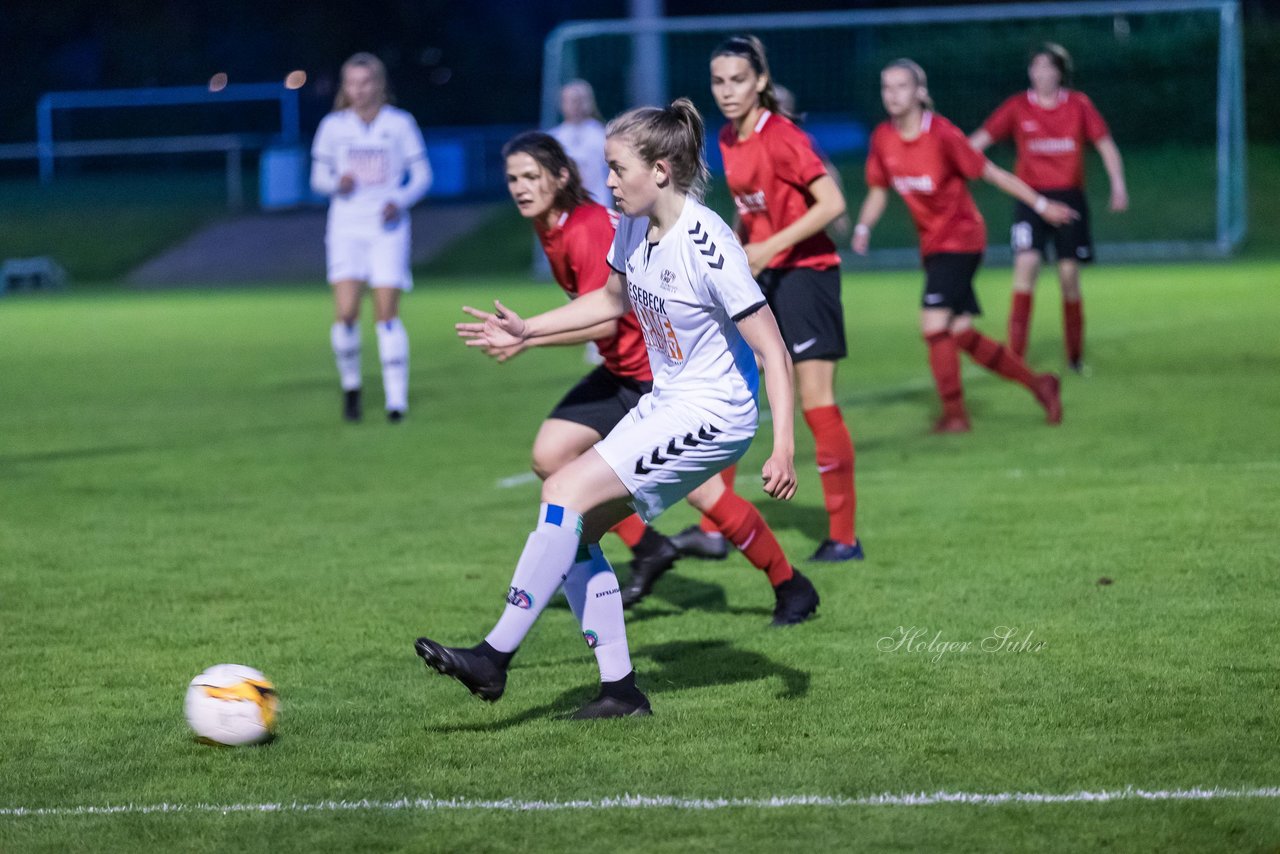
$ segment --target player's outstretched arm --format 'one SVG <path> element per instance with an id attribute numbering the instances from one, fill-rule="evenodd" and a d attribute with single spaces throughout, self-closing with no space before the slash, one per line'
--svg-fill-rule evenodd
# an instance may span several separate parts
<path id="1" fill-rule="evenodd" d="M 857 254 L 866 255 L 869 248 L 871 230 L 875 227 L 887 207 L 888 195 L 885 187 L 870 187 L 861 207 L 851 243 L 851 247 Z"/>
<path id="2" fill-rule="evenodd" d="M 1079 218 L 1079 213 L 1068 206 L 1058 202 L 1050 200 L 1036 191 L 1016 176 L 987 160 L 982 173 L 982 178 L 1005 193 L 1023 202 L 1034 209 L 1041 218 L 1052 225 L 1060 225 Z"/>
<path id="3" fill-rule="evenodd" d="M 980 128 L 968 137 L 969 145 L 979 152 L 984 152 L 994 141 L 990 133 L 984 128 Z"/>
<path id="4" fill-rule="evenodd" d="M 515 343 L 563 333 L 583 330 L 619 318 L 627 309 L 623 277 L 614 271 L 604 287 L 588 293 L 556 309 L 525 319 L 495 299 L 495 312 L 485 314 L 485 320 L 481 324 L 461 323 L 455 325 L 458 334 L 465 339 L 468 346 L 487 348 L 508 347 Z M 464 305 L 464 311 L 475 316 L 478 310 Z"/>
<path id="5" fill-rule="evenodd" d="M 1127 210 L 1129 202 L 1122 159 L 1119 150 L 1111 136 L 1107 136 L 1098 140 L 1095 145 L 1102 159 L 1108 175 L 1111 191 L 1109 209 L 1114 212 L 1122 212 Z"/>
<path id="6" fill-rule="evenodd" d="M 497 334 L 479 345 L 484 353 L 501 363 L 509 360 L 532 347 L 575 345 L 605 338 L 611 338 L 617 333 L 617 320 L 608 320 L 581 330 L 577 330 L 522 340 L 505 333 Z M 465 305 L 462 310 L 480 322 L 459 322 L 455 326 L 459 337 L 468 340 L 481 338 L 485 333 L 485 324 L 491 319 L 497 318 L 495 314 Z"/>
<path id="7" fill-rule="evenodd" d="M 773 451 L 762 468 L 763 490 L 771 496 L 783 500 L 790 500 L 796 492 L 797 480 L 794 465 L 794 392 L 792 382 L 792 361 L 784 343 L 771 309 L 766 305 L 736 322 L 738 330 L 763 364 L 767 395 L 772 415 L 773 435 Z"/>
<path id="8" fill-rule="evenodd" d="M 802 241 L 821 231 L 845 212 L 846 204 L 843 193 L 830 175 L 822 175 L 807 186 L 814 202 L 801 217 L 761 242 L 748 244 L 744 247 L 753 275 L 758 276 L 774 257 Z"/>

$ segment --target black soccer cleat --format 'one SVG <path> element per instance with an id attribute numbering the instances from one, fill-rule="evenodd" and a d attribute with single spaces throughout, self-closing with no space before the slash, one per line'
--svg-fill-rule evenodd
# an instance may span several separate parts
<path id="1" fill-rule="evenodd" d="M 673 566 L 679 556 L 677 548 L 668 539 L 663 538 L 661 546 L 650 552 L 636 555 L 631 564 L 631 574 L 627 584 L 621 589 L 621 598 L 624 609 L 632 607 L 648 595 L 659 578 Z"/>
<path id="2" fill-rule="evenodd" d="M 710 560 L 723 560 L 728 556 L 730 548 L 728 540 L 723 536 L 715 536 L 707 533 L 698 526 L 694 525 L 689 527 L 670 538 L 670 542 L 676 547 L 680 555 Z"/>
<path id="3" fill-rule="evenodd" d="M 598 696 L 573 714 L 570 719 L 581 720 L 648 716 L 653 713 L 648 699 L 635 685 L 635 672 L 634 670 L 618 681 L 602 683 Z"/>
<path id="4" fill-rule="evenodd" d="M 387 410 L 386 416 L 389 423 L 393 424 L 397 424 L 403 421 L 405 416 L 405 410 Z"/>
<path id="5" fill-rule="evenodd" d="M 357 388 L 344 391 L 343 419 L 349 422 L 359 422 L 362 418 L 362 414 L 361 389 Z"/>
<path id="6" fill-rule="evenodd" d="M 415 650 L 428 666 L 441 674 L 455 678 L 482 700 L 493 702 L 499 699 L 504 692 L 507 675 L 507 671 L 473 649 L 446 647 L 422 636 L 415 641 Z"/>
<path id="7" fill-rule="evenodd" d="M 818 594 L 809 579 L 797 571 L 793 570 L 793 577 L 774 588 L 776 600 L 771 627 L 791 626 L 805 621 L 814 615 L 820 602 Z"/>
<path id="8" fill-rule="evenodd" d="M 638 702 L 623 700 L 615 697 L 602 695 L 588 703 L 572 715 L 570 719 L 577 720 L 605 719 L 610 718 L 651 716 L 652 712 L 649 702 L 642 694 Z"/>
<path id="9" fill-rule="evenodd" d="M 826 539 L 820 545 L 813 555 L 808 559 L 812 561 L 833 563 L 864 559 L 864 553 L 860 541 L 855 539 L 854 544 L 847 544 L 831 539 Z"/>

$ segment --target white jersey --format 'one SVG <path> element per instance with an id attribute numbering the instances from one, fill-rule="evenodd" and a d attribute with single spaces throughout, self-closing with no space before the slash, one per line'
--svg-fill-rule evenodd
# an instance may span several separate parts
<path id="1" fill-rule="evenodd" d="M 767 304 L 752 274 L 744 251 L 735 235 L 718 215 L 692 198 L 687 198 L 678 220 L 656 244 L 647 240 L 648 219 L 622 216 L 608 256 L 608 264 L 627 278 L 627 296 L 643 331 L 654 379 L 652 393 L 655 404 L 668 399 L 691 402 L 738 423 L 756 421 L 759 378 L 754 353 L 738 331 L 735 322 Z"/>
<path id="2" fill-rule="evenodd" d="M 393 202 L 402 210 L 407 210 L 427 192 L 431 177 L 424 141 L 417 123 L 409 113 L 389 105 L 383 105 L 371 123 L 366 124 L 352 109 L 331 112 L 321 122 L 312 147 L 312 186 L 317 192 L 332 196 L 328 216 L 328 231 L 355 234 L 372 233 L 383 229 L 382 212 L 387 202 Z M 346 173 L 355 178 L 355 189 L 348 195 L 334 195 L 338 181 Z M 407 217 L 401 217 L 400 223 L 407 223 Z"/>
<path id="3" fill-rule="evenodd" d="M 604 153 L 605 129 L 602 123 L 594 118 L 577 123 L 565 122 L 550 130 L 550 134 L 558 141 L 578 167 L 584 187 L 596 202 L 607 207 L 612 207 L 612 194 L 606 184 L 608 168 Z"/>

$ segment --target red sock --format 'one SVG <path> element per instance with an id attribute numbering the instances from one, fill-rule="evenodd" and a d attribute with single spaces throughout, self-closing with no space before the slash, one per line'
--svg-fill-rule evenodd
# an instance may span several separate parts
<path id="1" fill-rule="evenodd" d="M 1009 348 L 992 339 L 985 337 L 974 328 L 969 328 L 955 335 L 956 344 L 968 353 L 977 363 L 1002 376 L 1025 386 L 1034 393 L 1037 377 L 1020 357 Z"/>
<path id="2" fill-rule="evenodd" d="M 855 450 L 839 406 L 831 405 L 804 410 L 804 417 L 815 438 L 817 463 L 824 495 L 824 503 L 829 516 L 829 538 L 850 545 L 856 541 L 855 527 L 856 497 L 854 472 L 855 466 Z"/>
<path id="3" fill-rule="evenodd" d="M 937 389 L 943 403 L 944 416 L 968 418 L 964 403 L 958 353 L 955 340 L 947 330 L 924 335 L 929 351 L 929 361 Z"/>
<path id="4" fill-rule="evenodd" d="M 645 532 L 647 527 L 644 521 L 637 514 L 632 514 L 621 521 L 610 529 L 613 533 L 617 534 L 628 547 L 633 549 L 639 543 Z"/>
<path id="5" fill-rule="evenodd" d="M 731 493 L 734 491 L 734 487 L 736 475 L 736 463 L 722 470 L 719 475 L 724 483 L 727 490 Z M 709 534 L 720 534 L 721 530 L 716 525 L 707 515 L 703 515 L 700 520 L 699 524 L 702 531 Z"/>
<path id="6" fill-rule="evenodd" d="M 726 491 L 707 514 L 717 526 L 754 566 L 766 573 L 771 585 L 776 586 L 790 579 L 793 575 L 793 570 L 775 536 L 756 508 L 750 502 L 730 491 Z"/>
<path id="7" fill-rule="evenodd" d="M 1032 293 L 1014 290 L 1012 296 L 1011 308 L 1008 323 L 1008 347 L 1019 356 L 1024 356 L 1027 348 L 1028 334 L 1032 308 Z"/>
<path id="8" fill-rule="evenodd" d="M 1074 364 L 1081 360 L 1083 351 L 1083 329 L 1084 323 L 1081 300 L 1070 301 L 1064 299 L 1063 306 L 1064 337 L 1068 361 Z"/>

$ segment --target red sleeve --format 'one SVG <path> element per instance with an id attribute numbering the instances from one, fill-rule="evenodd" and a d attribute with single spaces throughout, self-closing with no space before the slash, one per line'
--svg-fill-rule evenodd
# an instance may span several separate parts
<path id="1" fill-rule="evenodd" d="M 1012 136 L 1015 121 L 1016 99 L 1026 95 L 1016 95 L 1007 99 L 990 115 L 982 125 L 982 129 L 988 133 L 994 141 L 1001 141 Z"/>
<path id="2" fill-rule="evenodd" d="M 1089 97 L 1078 91 L 1073 94 L 1080 99 L 1084 122 L 1085 135 L 1091 143 L 1095 143 L 1110 134 L 1107 124 Z"/>
<path id="3" fill-rule="evenodd" d="M 868 187 L 887 188 L 890 183 L 880 158 L 878 141 L 880 133 L 873 133 L 868 153 L 865 169 L 865 180 Z"/>
<path id="4" fill-rule="evenodd" d="M 583 227 L 575 230 L 567 248 L 569 264 L 574 273 L 577 286 L 577 294 L 582 295 L 603 287 L 612 271 L 607 258 L 614 236 L 614 231 L 607 216 L 592 217 Z"/>
<path id="5" fill-rule="evenodd" d="M 984 154 L 977 151 L 970 145 L 966 136 L 959 129 L 949 122 L 943 122 L 938 129 L 940 133 L 942 143 L 949 159 L 961 175 L 968 179 L 975 179 L 981 176 L 985 168 L 987 160 Z"/>
<path id="6" fill-rule="evenodd" d="M 770 137 L 769 149 L 777 176 L 786 183 L 801 188 L 806 188 L 815 180 L 827 174 L 827 168 L 814 150 L 810 138 L 796 126 L 779 122 L 779 126 Z"/>

